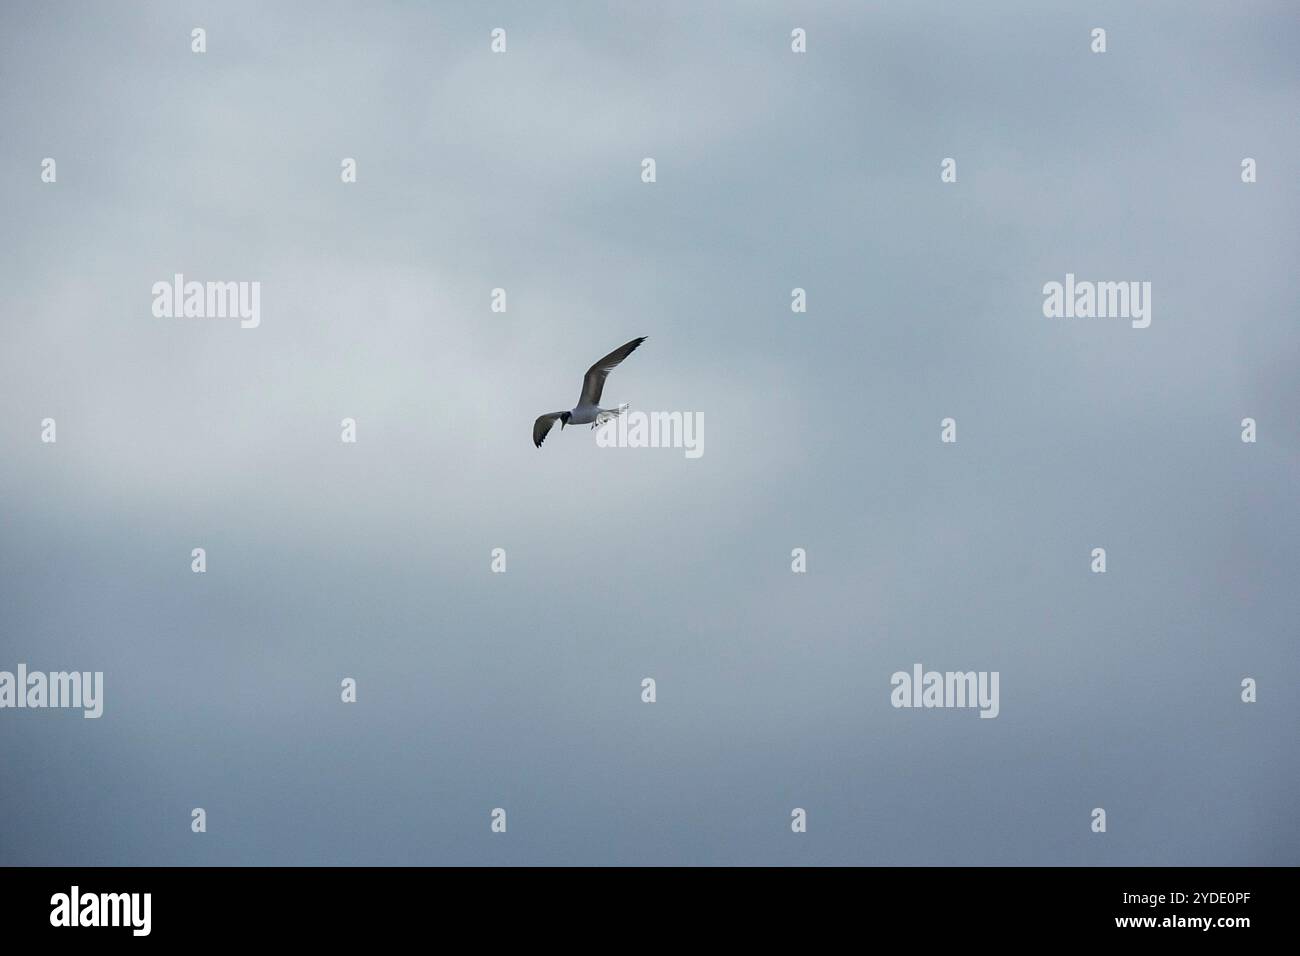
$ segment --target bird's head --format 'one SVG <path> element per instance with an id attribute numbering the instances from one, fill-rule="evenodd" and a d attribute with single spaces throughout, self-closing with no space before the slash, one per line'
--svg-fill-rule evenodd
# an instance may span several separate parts
<path id="1" fill-rule="evenodd" d="M 572 413 L 569 411 L 564 411 L 560 417 L 562 431 L 568 423 Z"/>

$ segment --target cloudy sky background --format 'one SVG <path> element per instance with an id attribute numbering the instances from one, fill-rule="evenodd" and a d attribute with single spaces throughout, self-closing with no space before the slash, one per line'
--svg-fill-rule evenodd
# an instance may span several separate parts
<path id="1" fill-rule="evenodd" d="M 0 711 L 0 864 L 1297 864 L 1300 397 L 1295 160 L 1300 17 L 1289 3 L 743 3 L 581 4 L 15 3 L 0 10 L 0 335 L 0 669 L 105 671 L 106 712 Z M 609 379 L 606 403 L 703 412 L 705 451 L 600 449 L 584 427 L 531 447 L 532 418 L 573 403 L 584 368 L 637 334 L 650 340 Z M 1001 715 L 892 709 L 888 677 L 912 666 L 1001 671 Z M 151 285 L 173 276 L 262 282 L 262 325 L 151 316 Z M 1153 282 L 1153 322 L 1043 318 L 1041 287 L 1065 276 Z M 489 810 L 508 809 L 508 835 L 489 833 Z M 339 183 L 342 157 L 358 159 L 359 183 Z M 1089 52 L 1091 27 L 1107 28 L 1109 53 Z M 1259 703 L 1239 702 L 1242 677 L 1259 680 Z M 339 703 L 342 677 L 357 678 L 359 703 Z M 208 29 L 208 53 L 189 52 L 191 27 Z M 358 420 L 358 444 L 339 443 L 341 418 Z M 1108 574 L 1088 573 L 1095 546 L 1108 548 Z M 789 312 L 792 287 L 808 289 L 808 314 Z M 808 549 L 808 574 L 790 573 L 791 548 Z M 1259 420 L 1258 444 L 1238 440 L 1244 416 Z M 792 27 L 808 30 L 808 54 L 789 52 Z M 1240 183 L 1243 156 L 1259 161 L 1259 183 Z M 809 833 L 789 832 L 794 806 L 808 809 Z M 190 808 L 207 809 L 208 833 L 190 833 Z M 958 420 L 957 445 L 939 443 L 944 416 Z M 509 53 L 488 52 L 495 26 L 508 30 Z M 938 181 L 945 156 L 958 159 L 958 184 Z M 508 573 L 488 572 L 494 547 L 508 549 Z M 640 182 L 641 157 L 656 157 L 658 183 Z M 39 442 L 44 417 L 58 419 L 57 445 Z M 508 314 L 488 310 L 496 286 L 509 290 Z M 58 184 L 39 181 L 44 156 L 57 158 Z M 658 704 L 639 701 L 644 676 L 658 680 Z M 1107 808 L 1109 833 L 1089 832 L 1095 806 Z M 190 573 L 190 549 L 202 546 L 209 572 Z"/>

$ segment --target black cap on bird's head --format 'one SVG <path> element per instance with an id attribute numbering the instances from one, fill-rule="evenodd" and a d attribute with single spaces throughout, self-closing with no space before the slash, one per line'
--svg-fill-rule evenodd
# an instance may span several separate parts
<path id="1" fill-rule="evenodd" d="M 566 411 L 560 414 L 561 425 L 562 431 L 567 424 L 570 418 L 572 413 L 570 411 Z"/>

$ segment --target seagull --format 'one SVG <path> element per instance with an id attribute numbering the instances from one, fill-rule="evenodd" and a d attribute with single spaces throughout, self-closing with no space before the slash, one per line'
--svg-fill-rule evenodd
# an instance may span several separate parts
<path id="1" fill-rule="evenodd" d="M 578 425 L 592 423 L 592 429 L 621 414 L 630 406 L 624 404 L 612 409 L 603 409 L 598 406 L 608 374 L 645 341 L 647 337 L 641 336 L 621 346 L 597 361 L 585 374 L 578 404 L 571 410 L 543 414 L 536 419 L 533 428 L 533 439 L 535 447 L 540 447 L 556 421 L 560 420 L 562 429 L 569 424 Z"/>

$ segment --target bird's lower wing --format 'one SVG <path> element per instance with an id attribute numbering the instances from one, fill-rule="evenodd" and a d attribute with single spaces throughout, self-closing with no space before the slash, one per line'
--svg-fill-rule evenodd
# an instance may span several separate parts
<path id="1" fill-rule="evenodd" d="M 542 414 L 536 420 L 533 427 L 533 439 L 535 447 L 540 448 L 546 437 L 556 421 L 562 416 L 562 412 Z"/>

